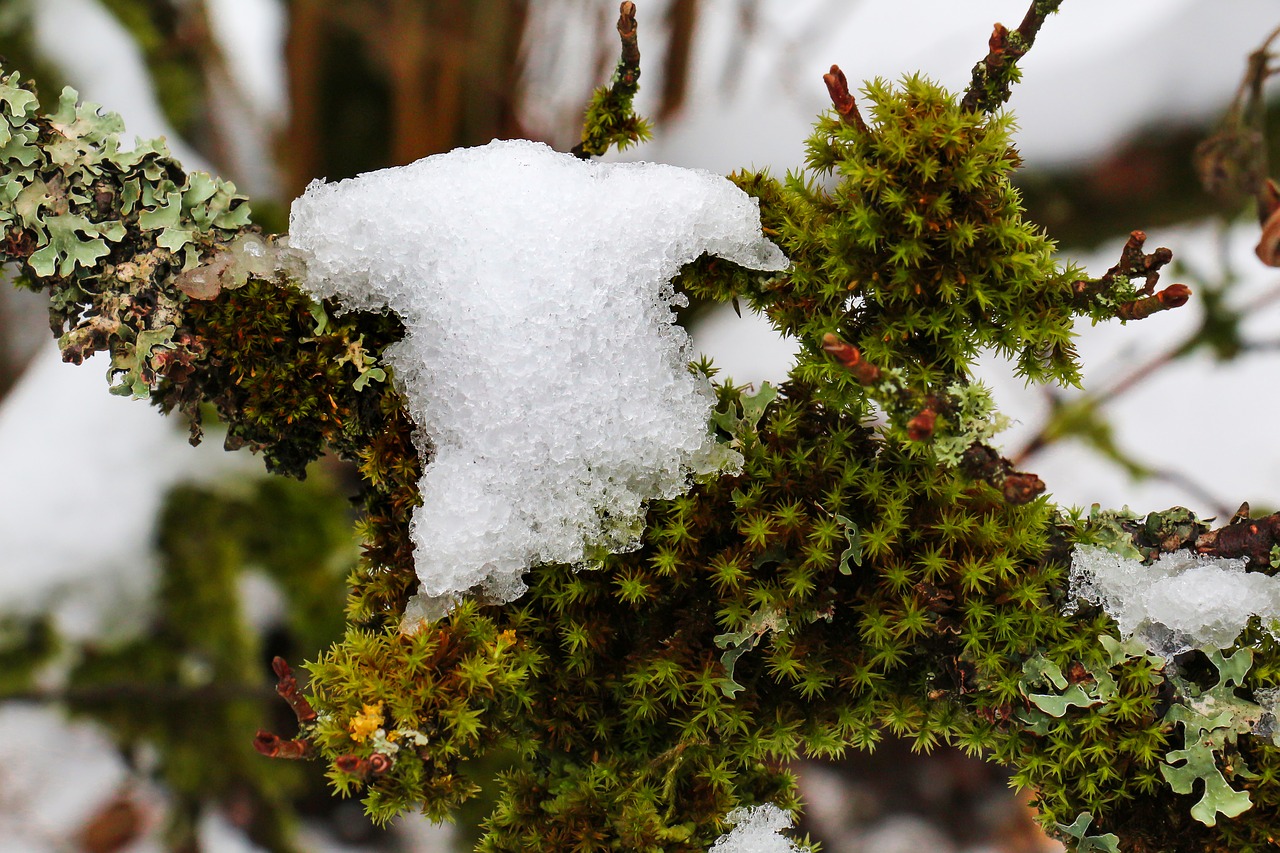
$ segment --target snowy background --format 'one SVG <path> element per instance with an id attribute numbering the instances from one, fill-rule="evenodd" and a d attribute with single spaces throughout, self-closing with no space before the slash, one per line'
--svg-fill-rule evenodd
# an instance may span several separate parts
<path id="1" fill-rule="evenodd" d="M 181 480 L 243 477 L 260 465 L 209 446 L 191 451 L 179 426 L 167 423 L 143 404 L 106 395 L 102 364 L 66 367 L 47 342 L 38 345 L 25 375 L 0 405 L 0 606 L 11 612 L 54 607 L 65 630 L 78 637 L 128 630 L 128 616 L 144 605 L 155 562 L 149 544 L 156 509 L 168 487 Z M 820 76 L 835 61 L 852 80 L 919 70 L 957 91 L 963 88 L 996 20 L 1015 26 L 1027 0 L 844 0 L 704 1 L 692 53 L 691 87 L 683 111 L 629 157 L 716 170 L 769 166 L 776 174 L 798 164 L 812 116 L 827 104 Z M 1280 6 L 1263 0 L 1070 0 L 1042 31 L 1011 102 L 1020 124 L 1019 146 L 1029 171 L 1101 157 L 1130 135 L 1155 122 L 1211 123 L 1235 92 L 1246 55 L 1280 19 Z M 1180 504 L 1210 515 L 1249 499 L 1255 508 L 1280 508 L 1280 451 L 1271 449 L 1276 349 L 1222 364 L 1198 355 L 1140 381 L 1107 405 L 1118 447 L 1165 476 L 1139 481 L 1085 447 L 1066 441 L 1025 460 L 1061 502 L 1152 510 Z M 119 794 L 129 775 L 100 732 L 82 725 L 68 727 L 39 707 L 0 707 L 0 827 L 6 851 L 64 850 L 66 837 Z M 86 97 L 122 114 L 131 134 L 166 137 L 188 168 L 206 166 L 166 125 L 137 51 L 128 36 L 95 0 L 38 0 L 32 4 L 39 48 Z M 269 193 L 276 184 L 270 163 L 260 155 L 288 106 L 282 55 L 285 16 L 279 0 L 207 0 L 214 34 L 228 57 L 236 96 L 227 99 L 249 189 Z M 526 60 L 537 73 L 525 96 L 526 124 L 562 147 L 595 77 L 588 53 L 617 8 L 613 0 L 547 0 L 532 5 Z M 1207 222 L 1150 230 L 1148 246 L 1170 246 L 1190 282 L 1238 280 L 1233 299 L 1249 306 L 1245 334 L 1259 342 L 1280 339 L 1280 308 L 1265 307 L 1280 278 L 1252 255 L 1257 225 L 1246 221 L 1230 228 Z M 1190 306 L 1131 325 L 1080 329 L 1086 388 L 1106 389 L 1183 339 L 1199 322 L 1194 297 Z M 721 311 L 694 330 L 695 340 L 737 381 L 779 380 L 785 373 L 789 348 L 759 322 Z M 1014 456 L 1041 427 L 1051 404 L 1044 391 L 1024 388 L 1007 366 L 991 360 L 982 373 L 1016 424 L 1002 439 Z M 57 486 L 73 473 L 91 494 L 97 482 L 128 499 L 67 505 Z M 210 817 L 203 836 L 210 851 L 250 850 L 234 826 Z M 641 44 L 646 58 L 662 55 L 663 35 L 645 21 L 659 19 L 667 2 L 641 2 Z M 1112 243 L 1077 259 L 1097 275 L 1116 261 L 1124 233 Z M 433 835 L 412 835 L 405 849 L 444 849 Z M 147 790 L 136 799 L 158 812 L 164 793 Z M 74 423 L 79 452 L 68 455 L 68 423 Z M 905 849 L 864 840 L 868 853 Z M 752 38 L 743 37 L 745 8 L 753 9 Z M 304 842 L 309 850 L 331 843 L 315 835 Z M 153 836 L 130 850 L 161 849 Z M 652 86 L 642 91 L 640 110 L 654 97 Z M 951 849 L 917 841 L 912 849 Z"/>

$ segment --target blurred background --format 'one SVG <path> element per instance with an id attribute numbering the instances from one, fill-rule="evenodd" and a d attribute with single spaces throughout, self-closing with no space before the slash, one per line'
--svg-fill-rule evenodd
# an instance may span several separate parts
<path id="1" fill-rule="evenodd" d="M 484 803 L 447 828 L 408 818 L 383 831 L 370 826 L 357 803 L 332 798 L 318 766 L 261 760 L 250 748 L 257 727 L 290 732 L 287 708 L 273 696 L 270 657 L 310 660 L 341 632 L 344 580 L 359 551 L 351 532 L 352 471 L 329 459 L 317 462 L 304 483 L 266 478 L 257 459 L 222 451 L 217 435 L 190 449 L 183 424 L 167 422 L 145 404 L 106 395 L 102 364 L 61 365 L 38 297 L 0 287 L 0 847 L 6 851 L 444 851 L 469 849 Z M 1186 282 L 1195 294 L 1189 306 L 1130 325 L 1079 329 L 1087 391 L 1022 387 L 1009 365 L 991 357 L 981 373 L 1015 423 L 1001 438 L 1005 454 L 1041 476 L 1060 503 L 1151 511 L 1179 504 L 1224 520 L 1246 499 L 1257 513 L 1280 508 L 1280 452 L 1272 439 L 1280 338 L 1280 275 L 1254 257 L 1260 229 L 1250 204 L 1215 201 L 1197 183 L 1196 144 L 1221 130 L 1251 54 L 1280 22 L 1280 7 L 1266 0 L 1067 0 L 1038 36 L 1010 105 L 1020 120 L 1021 184 L 1032 217 L 1095 276 L 1114 264 L 1131 229 L 1175 250 L 1175 265 L 1161 283 Z M 312 179 L 334 180 L 495 138 L 527 137 L 569 150 L 591 88 L 607 81 L 618 54 L 613 0 L 0 0 L 0 56 L 36 83 L 47 107 L 65 84 L 123 116 L 131 134 L 165 137 L 185 166 L 227 176 L 253 198 L 256 219 L 270 231 L 286 230 L 288 205 Z M 799 165 L 812 118 L 828 104 L 821 74 L 837 62 L 852 81 L 919 71 L 960 92 L 996 21 L 1017 26 L 1028 0 L 639 0 L 643 113 L 656 121 L 655 140 L 620 156 L 716 170 L 769 167 L 776 175 Z M 833 853 L 1053 851 L 1000 771 L 943 749 L 925 758 L 889 742 L 874 755 L 797 768 L 809 804 L 803 827 Z M 781 381 L 792 349 L 757 318 L 697 305 L 683 316 L 696 342 L 735 382 Z M 1277 114 L 1261 108 L 1251 129 L 1265 134 Z"/>

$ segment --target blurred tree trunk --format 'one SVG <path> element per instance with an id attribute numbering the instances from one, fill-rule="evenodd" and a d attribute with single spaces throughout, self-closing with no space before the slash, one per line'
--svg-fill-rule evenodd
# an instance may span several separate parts
<path id="1" fill-rule="evenodd" d="M 286 197 L 295 197 L 316 177 L 338 179 L 374 169 L 402 164 L 455 147 L 487 143 L 491 138 L 520 136 L 515 97 L 520 42 L 527 13 L 527 0 L 368 0 L 338 4 L 309 0 L 291 0 L 287 58 L 292 108 L 283 152 Z"/>

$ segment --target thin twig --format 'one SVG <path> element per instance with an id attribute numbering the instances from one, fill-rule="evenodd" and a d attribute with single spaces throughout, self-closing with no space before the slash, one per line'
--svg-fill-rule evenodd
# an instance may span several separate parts
<path id="1" fill-rule="evenodd" d="M 1169 469 L 1155 469 L 1148 472 L 1151 478 L 1168 483 L 1181 489 L 1208 506 L 1217 518 L 1230 517 L 1233 511 L 1226 502 L 1212 492 L 1205 486 L 1185 472 Z"/>
<path id="2" fill-rule="evenodd" d="M 1202 330 L 1198 329 L 1177 345 L 1164 351 L 1133 369 L 1107 388 L 1091 396 L 1093 405 L 1100 408 L 1131 389 L 1145 381 L 1164 367 L 1189 353 L 1196 348 Z M 1013 464 L 1020 466 L 1026 464 L 1026 460 L 1048 444 L 1047 440 L 1049 424 L 1045 424 L 1021 449 L 1010 457 Z M 1280 286 L 1276 286 L 1245 305 L 1241 310 L 1242 315 L 1254 313 L 1280 300 Z M 1280 342 L 1261 342 L 1244 345 L 1246 350 L 1264 351 L 1273 347 L 1280 348 Z"/>
<path id="3" fill-rule="evenodd" d="M 1062 0 L 1033 0 L 1019 27 L 1012 32 L 997 22 L 989 41 L 989 51 L 986 57 L 974 67 L 970 86 L 962 102 L 962 107 L 969 112 L 993 112 L 1008 100 L 1015 77 L 1017 61 L 1029 51 L 1044 20 L 1058 9 Z"/>
<path id="4" fill-rule="evenodd" d="M 597 90 L 585 121 L 582 141 L 573 147 L 570 153 L 582 159 L 603 155 L 611 144 L 625 144 L 617 137 L 619 129 L 623 129 L 623 137 L 631 141 L 646 138 L 648 131 L 643 120 L 636 116 L 632 109 L 632 100 L 638 90 L 640 74 L 640 53 L 638 45 L 638 28 L 635 2 L 621 2 L 617 27 L 621 45 L 621 55 L 610 88 Z M 611 132 L 606 132 L 603 126 L 608 115 Z"/>

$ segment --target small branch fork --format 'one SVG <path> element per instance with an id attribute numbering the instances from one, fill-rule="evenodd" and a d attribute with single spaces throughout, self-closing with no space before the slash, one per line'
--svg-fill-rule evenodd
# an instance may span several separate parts
<path id="1" fill-rule="evenodd" d="M 1120 280 L 1144 279 L 1144 285 L 1139 292 L 1143 297 L 1119 304 L 1115 310 L 1115 315 L 1124 320 L 1140 320 L 1158 312 L 1183 306 L 1188 300 L 1192 292 L 1185 284 L 1175 284 L 1155 293 L 1161 269 L 1172 260 L 1172 252 L 1163 246 L 1148 254 L 1144 250 L 1146 233 L 1135 229 L 1124 246 L 1119 262 L 1098 279 L 1077 281 L 1072 284 L 1072 300 L 1075 307 L 1085 311 L 1094 300 L 1108 295 Z"/>
<path id="2" fill-rule="evenodd" d="M 1215 557 L 1234 558 L 1247 557 L 1251 566 L 1270 565 L 1272 549 L 1280 543 L 1280 512 L 1256 519 L 1249 518 L 1250 508 L 1246 501 L 1227 525 L 1200 535 L 1196 538 L 1195 549 L 1198 553 Z"/>
<path id="3" fill-rule="evenodd" d="M 285 740 L 270 732 L 259 730 L 253 741 L 254 749 L 265 757 L 283 759 L 307 759 L 314 756 L 316 750 L 308 734 L 314 729 L 318 715 L 307 699 L 302 694 L 290 667 L 282 657 L 276 656 L 272 662 L 272 667 L 278 679 L 276 692 L 289 706 L 297 719 L 301 733 L 293 740 Z M 391 756 L 378 752 L 366 757 L 349 753 L 338 756 L 333 765 L 339 771 L 361 777 L 367 781 L 382 775 L 388 771 L 394 763 Z"/>
<path id="4" fill-rule="evenodd" d="M 989 41 L 989 51 L 986 57 L 974 67 L 970 86 L 962 102 L 962 108 L 970 112 L 993 112 L 1008 100 L 1011 86 L 1017 77 L 1016 62 L 1033 47 L 1037 33 L 1047 17 L 1058 10 L 1062 0 L 1033 0 L 1019 27 L 1011 32 L 1003 24 L 996 23 Z"/>

